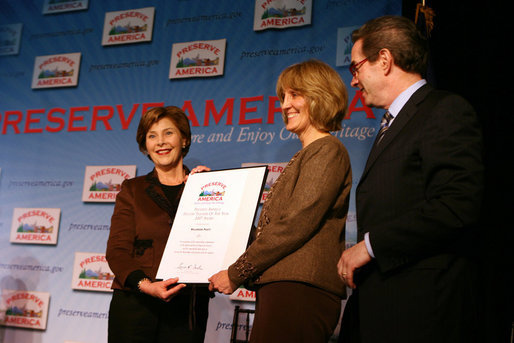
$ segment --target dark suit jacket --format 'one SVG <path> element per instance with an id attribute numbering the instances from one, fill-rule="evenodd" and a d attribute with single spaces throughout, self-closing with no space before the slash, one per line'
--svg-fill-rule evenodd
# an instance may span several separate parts
<path id="1" fill-rule="evenodd" d="M 171 228 L 172 223 L 178 204 L 178 198 L 175 204 L 171 204 L 166 197 L 160 186 L 154 170 L 147 175 L 138 177 L 124 181 L 120 191 L 117 196 L 114 210 L 111 220 L 110 234 L 107 245 L 106 256 L 110 268 L 115 275 L 112 289 L 131 289 L 126 284 L 127 277 L 135 271 L 142 271 L 140 278 L 147 276 L 153 280 L 157 272 Z"/>
<path id="2" fill-rule="evenodd" d="M 446 92 L 434 90 L 430 85 L 425 85 L 415 92 L 396 117 L 380 143 L 372 148 L 356 191 L 357 222 L 359 241 L 368 231 L 375 259 L 356 274 L 357 288 L 356 297 L 362 342 L 406 342 L 461 342 L 462 331 L 467 331 L 475 320 L 476 274 L 472 262 L 475 225 L 479 217 L 483 187 L 482 145 L 481 132 L 475 112 L 463 98 Z"/>

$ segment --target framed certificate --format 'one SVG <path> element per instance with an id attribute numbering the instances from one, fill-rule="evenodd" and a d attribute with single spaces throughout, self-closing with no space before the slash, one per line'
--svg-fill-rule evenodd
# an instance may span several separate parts
<path id="1" fill-rule="evenodd" d="M 178 277 L 180 283 L 208 283 L 208 278 L 219 271 L 225 269 L 237 259 L 246 249 L 251 228 L 254 221 L 267 173 L 267 166 L 231 169 L 197 173 L 189 176 L 179 203 L 176 216 L 155 278 L 164 280 L 173 277 Z"/>

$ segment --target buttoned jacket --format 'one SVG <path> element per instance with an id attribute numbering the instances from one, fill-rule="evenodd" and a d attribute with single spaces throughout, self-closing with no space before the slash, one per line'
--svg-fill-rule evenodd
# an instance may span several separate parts
<path id="1" fill-rule="evenodd" d="M 477 226 L 480 214 L 483 190 L 482 138 L 478 119 L 471 105 L 461 97 L 444 91 L 436 90 L 427 84 L 416 91 L 400 111 L 380 142 L 372 147 L 356 191 L 357 224 L 359 241 L 368 233 L 375 258 L 355 273 L 358 315 L 362 342 L 471 342 L 474 335 L 467 321 L 476 315 L 478 293 L 476 267 L 473 262 L 473 253 L 477 251 Z M 345 314 L 353 307 L 347 304 Z M 459 335 L 465 331 L 466 339 Z M 451 323 L 447 327 L 441 323 Z"/>

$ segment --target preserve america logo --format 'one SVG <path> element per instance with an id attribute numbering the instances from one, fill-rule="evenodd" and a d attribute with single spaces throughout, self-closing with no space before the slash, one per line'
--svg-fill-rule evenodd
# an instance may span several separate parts
<path id="1" fill-rule="evenodd" d="M 73 268 L 72 288 L 79 290 L 88 290 L 93 291 L 112 292 L 111 287 L 114 277 L 114 275 L 109 267 L 104 253 L 76 252 Z"/>
<path id="2" fill-rule="evenodd" d="M 45 0 L 43 5 L 43 9 L 42 13 L 47 14 L 67 12 L 73 11 L 84 10 L 88 8 L 88 0 Z"/>
<path id="3" fill-rule="evenodd" d="M 20 43 L 23 24 L 21 22 L 16 24 L 0 25 L 0 56 L 7 55 L 17 55 L 19 52 Z"/>
<path id="4" fill-rule="evenodd" d="M 179 78 L 200 77 L 209 77 L 223 75 L 224 71 L 224 64 L 226 43 L 226 39 L 218 39 L 220 40 L 200 41 L 177 43 L 173 44 L 172 48 L 169 79 Z"/>
<path id="5" fill-rule="evenodd" d="M 360 27 L 358 26 L 351 26 L 347 27 L 338 28 L 337 33 L 337 43 L 336 62 L 336 66 L 349 66 L 351 63 L 351 51 L 353 44 L 351 37 L 354 30 Z"/>
<path id="6" fill-rule="evenodd" d="M 2 313 L 5 308 L 5 319 L 2 324 L 6 326 L 29 328 L 41 330 L 45 330 L 47 322 L 48 312 L 50 293 L 44 292 L 13 290 L 4 289 L 2 292 Z"/>
<path id="7" fill-rule="evenodd" d="M 107 45 L 128 44 L 151 41 L 152 37 L 155 8 L 153 7 L 146 7 L 148 8 L 132 9 L 106 13 L 105 18 L 102 39 L 102 45 L 106 46 Z"/>
<path id="8" fill-rule="evenodd" d="M 32 89 L 44 88 L 67 87 L 77 86 L 80 66 L 81 53 L 69 53 L 67 54 L 49 55 L 36 57 L 35 62 L 32 80 Z"/>
<path id="9" fill-rule="evenodd" d="M 229 299 L 235 301 L 244 301 L 255 302 L 256 300 L 256 292 L 254 291 L 249 290 L 241 286 L 229 296 Z"/>
<path id="10" fill-rule="evenodd" d="M 85 172 L 82 201 L 87 202 L 115 202 L 116 196 L 121 189 L 121 185 L 123 181 L 134 177 L 136 173 L 136 165 L 121 165 L 119 166 L 86 166 Z"/>
<path id="11" fill-rule="evenodd" d="M 227 186 L 223 183 L 218 181 L 212 181 L 202 186 L 197 201 L 202 202 L 222 202 L 225 195 Z"/>
<path id="12" fill-rule="evenodd" d="M 274 28 L 282 29 L 307 25 L 311 24 L 312 8 L 312 0 L 255 0 L 254 23 L 254 31 L 269 29 Z"/>
<path id="13" fill-rule="evenodd" d="M 57 244 L 57 240 L 59 228 L 60 216 L 60 208 L 14 208 L 13 213 L 10 241 L 14 243 L 45 244 L 53 245 Z"/>

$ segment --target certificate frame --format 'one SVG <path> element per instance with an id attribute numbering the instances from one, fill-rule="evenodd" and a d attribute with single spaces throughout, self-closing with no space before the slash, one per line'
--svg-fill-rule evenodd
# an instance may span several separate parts
<path id="1" fill-rule="evenodd" d="M 219 271 L 227 268 L 246 250 L 252 226 L 255 219 L 268 172 L 267 165 L 219 170 L 197 173 L 189 176 L 183 191 L 174 220 L 156 276 L 157 280 L 163 280 L 173 277 L 179 277 L 179 283 L 194 284 L 205 284 L 209 282 L 208 278 Z"/>

